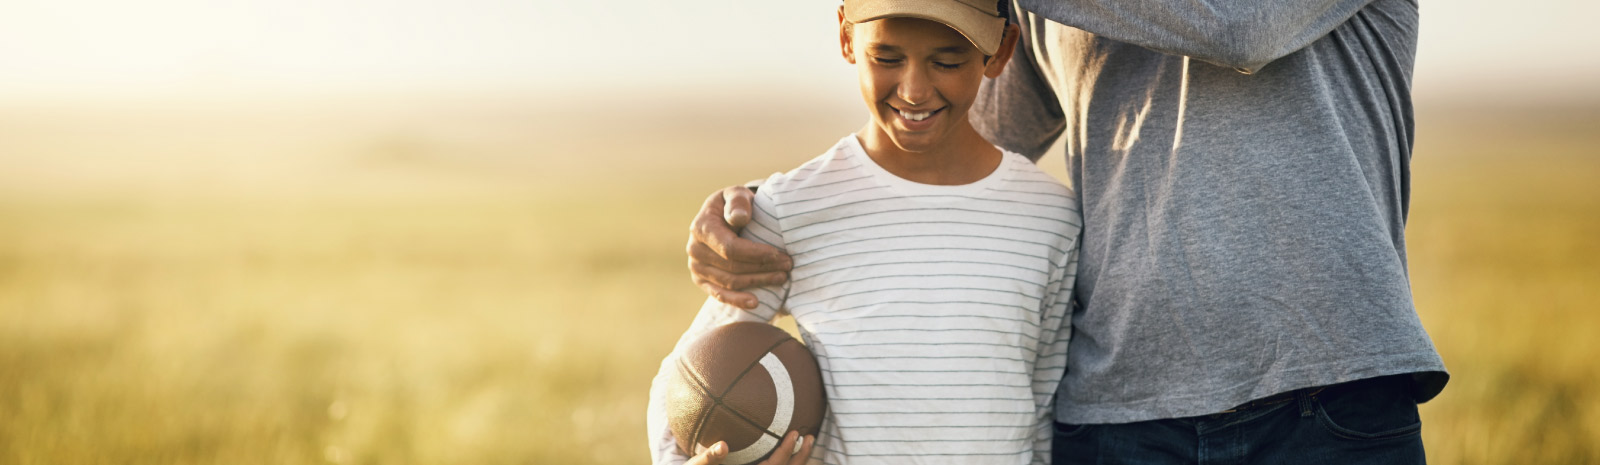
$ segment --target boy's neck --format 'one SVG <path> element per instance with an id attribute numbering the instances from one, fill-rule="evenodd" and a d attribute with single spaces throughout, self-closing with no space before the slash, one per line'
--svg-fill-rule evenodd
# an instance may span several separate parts
<path id="1" fill-rule="evenodd" d="M 881 167 L 898 177 L 917 183 L 935 185 L 965 185 L 984 179 L 998 168 L 1002 159 L 1002 153 L 968 125 L 938 144 L 933 149 L 922 152 L 908 152 L 896 145 L 891 138 L 873 123 L 869 122 L 857 135 L 869 157 Z"/>

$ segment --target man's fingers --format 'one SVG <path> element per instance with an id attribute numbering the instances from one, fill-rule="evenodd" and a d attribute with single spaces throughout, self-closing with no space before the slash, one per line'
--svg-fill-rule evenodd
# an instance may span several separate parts
<path id="1" fill-rule="evenodd" d="M 787 270 L 787 261 L 780 261 L 772 263 L 737 261 L 722 256 L 705 244 L 691 240 L 687 245 L 686 252 L 690 259 L 699 263 L 704 266 L 721 270 L 736 274 L 781 273 Z M 765 246 L 765 244 L 751 242 L 757 245 Z"/>
<path id="2" fill-rule="evenodd" d="M 725 187 L 721 192 L 724 202 L 723 218 L 734 229 L 741 229 L 748 224 L 752 215 L 753 201 L 753 194 L 749 189 L 742 186 Z"/>
<path id="3" fill-rule="evenodd" d="M 790 258 L 777 248 L 764 244 L 740 238 L 734 228 L 729 225 L 724 214 L 724 209 L 728 204 L 722 192 L 732 190 L 743 192 L 746 215 L 748 212 L 749 190 L 742 187 L 726 188 L 708 198 L 690 226 L 693 241 L 705 244 L 714 254 L 734 263 L 743 262 L 757 264 L 763 268 L 758 271 L 787 271 L 792 265 Z"/>
<path id="4" fill-rule="evenodd" d="M 734 263 L 741 262 L 758 265 L 764 271 L 787 271 L 791 266 L 789 257 L 776 247 L 742 238 L 727 225 L 720 216 L 701 216 L 697 217 L 693 227 L 692 234 L 696 242 L 706 245 L 713 254 Z"/>
<path id="5" fill-rule="evenodd" d="M 696 284 L 705 292 L 720 302 L 747 310 L 754 310 L 758 305 L 758 300 L 753 294 L 726 289 L 706 282 L 697 282 Z"/>
<path id="6" fill-rule="evenodd" d="M 701 264 L 690 262 L 690 268 L 696 283 L 709 283 L 718 287 L 731 290 L 744 290 L 764 286 L 779 285 L 787 280 L 787 275 L 781 272 L 734 274 Z"/>
<path id="7" fill-rule="evenodd" d="M 727 221 L 747 223 L 752 199 L 750 191 L 742 187 L 725 188 L 709 196 L 691 224 L 691 234 L 686 249 L 692 281 L 718 301 L 745 309 L 754 309 L 758 302 L 754 295 L 736 290 L 766 285 L 778 285 L 788 279 L 786 273 L 792 266 L 792 260 L 776 247 L 740 238 Z M 734 209 L 724 211 L 729 205 Z"/>
<path id="8" fill-rule="evenodd" d="M 713 248 L 720 255 L 727 257 L 725 244 L 737 239 L 737 234 L 727 223 L 723 217 L 723 211 L 726 204 L 720 191 L 707 199 L 691 224 L 691 235 L 696 242 L 704 243 Z"/>
<path id="9" fill-rule="evenodd" d="M 735 262 L 731 263 L 720 257 L 715 256 L 709 249 L 699 243 L 691 243 L 689 247 L 689 259 L 688 266 L 695 281 L 705 281 L 729 289 L 744 289 L 761 286 L 782 284 L 788 276 L 782 271 L 769 271 L 756 264 Z"/>
<path id="10" fill-rule="evenodd" d="M 685 462 L 685 465 L 720 465 L 728 453 L 728 447 L 725 442 L 719 442 L 706 450 Z"/>
<path id="11" fill-rule="evenodd" d="M 770 245 L 741 238 L 735 236 L 732 241 L 723 244 L 723 249 L 717 249 L 717 245 L 707 244 L 713 251 L 718 253 L 736 266 L 747 265 L 746 269 L 732 271 L 739 272 L 772 271 L 788 271 L 792 265 L 790 258 L 779 249 Z"/>

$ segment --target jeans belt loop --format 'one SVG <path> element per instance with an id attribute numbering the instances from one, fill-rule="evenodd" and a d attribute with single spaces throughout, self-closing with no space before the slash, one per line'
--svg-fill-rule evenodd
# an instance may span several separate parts
<path id="1" fill-rule="evenodd" d="M 1295 396 L 1298 401 L 1300 409 L 1301 417 L 1310 417 L 1313 413 L 1312 394 L 1311 389 L 1302 389 L 1295 392 Z"/>

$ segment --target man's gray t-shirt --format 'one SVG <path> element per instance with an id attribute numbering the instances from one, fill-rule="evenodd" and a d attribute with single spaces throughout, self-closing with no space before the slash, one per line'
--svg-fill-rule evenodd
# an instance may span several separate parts
<path id="1" fill-rule="evenodd" d="M 1004 75 L 986 83 L 971 120 L 995 144 L 1037 158 L 1063 135 L 1071 186 L 1078 191 L 1085 223 L 1068 371 L 1058 391 L 1056 420 L 1067 423 L 1116 423 L 1217 413 L 1248 401 L 1291 390 L 1393 374 L 1414 374 L 1419 402 L 1437 395 L 1448 376 L 1414 309 L 1407 276 L 1404 240 L 1413 127 L 1410 86 L 1419 19 L 1415 0 L 1273 2 L 1141 0 L 1078 0 L 1061 2 L 1019 1 L 1023 41 Z"/>

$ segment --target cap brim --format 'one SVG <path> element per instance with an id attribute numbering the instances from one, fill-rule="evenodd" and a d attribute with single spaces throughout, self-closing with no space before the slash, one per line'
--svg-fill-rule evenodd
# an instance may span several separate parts
<path id="1" fill-rule="evenodd" d="M 846 19 L 855 23 L 862 23 L 880 19 L 895 17 L 908 17 L 934 21 L 947 25 L 965 37 L 984 54 L 991 56 L 997 52 L 1005 29 L 1005 18 L 993 16 L 977 9 L 957 2 L 940 2 L 934 3 L 903 0 L 889 0 L 866 2 L 846 2 L 845 13 Z"/>

